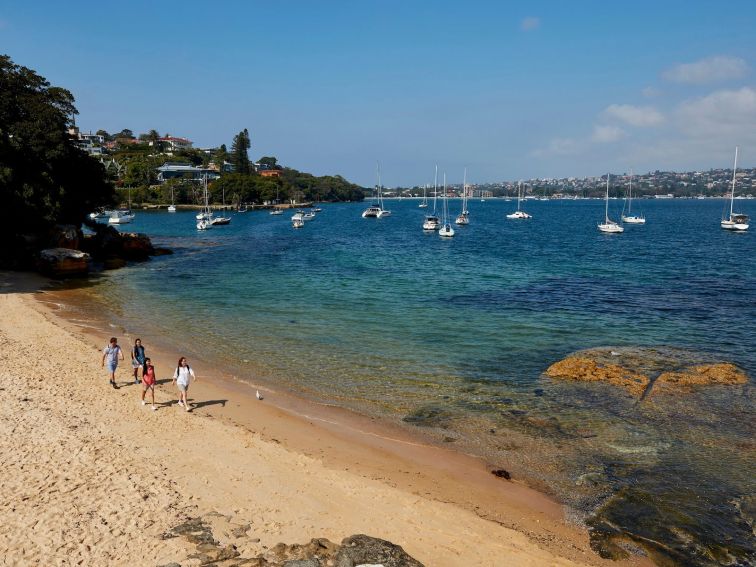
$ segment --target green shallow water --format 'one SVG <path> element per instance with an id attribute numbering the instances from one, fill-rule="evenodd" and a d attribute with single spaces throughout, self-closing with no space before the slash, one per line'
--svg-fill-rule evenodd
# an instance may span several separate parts
<path id="1" fill-rule="evenodd" d="M 389 202 L 394 216 L 379 220 L 359 218 L 363 204 L 329 205 L 301 230 L 292 230 L 287 217 L 258 212 L 235 216 L 232 225 L 197 234 L 191 213 L 139 213 L 130 229 L 149 233 L 158 244 L 175 248 L 176 254 L 107 274 L 88 291 L 92 308 L 149 342 L 147 329 L 192 355 L 218 362 L 238 376 L 280 384 L 313 399 L 377 416 L 479 455 L 559 497 L 592 527 L 596 548 L 607 554 L 622 553 L 612 542 L 631 541 L 676 564 L 746 564 L 753 560 L 754 426 L 752 386 L 714 387 L 688 395 L 639 400 L 608 386 L 557 383 L 541 376 L 546 366 L 571 352 L 588 347 L 675 347 L 683 358 L 733 361 L 753 376 L 756 372 L 756 274 L 755 233 L 731 234 L 718 228 L 722 201 L 640 202 L 649 220 L 646 227 L 628 227 L 623 235 L 602 235 L 595 228 L 603 216 L 603 201 L 529 202 L 532 221 L 505 221 L 514 203 L 495 201 L 470 203 L 471 223 L 449 241 L 421 231 L 423 210 L 408 200 Z M 738 206 L 754 217 L 756 201 L 741 201 Z"/>

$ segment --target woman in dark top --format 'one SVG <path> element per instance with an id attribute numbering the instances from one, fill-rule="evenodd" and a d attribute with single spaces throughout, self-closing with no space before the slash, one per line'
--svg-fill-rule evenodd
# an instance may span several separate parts
<path id="1" fill-rule="evenodd" d="M 140 381 L 138 375 L 139 368 L 142 368 L 142 374 L 144 374 L 146 357 L 145 356 L 145 350 L 141 342 L 141 338 L 136 338 L 131 354 L 135 383 L 139 385 Z"/>

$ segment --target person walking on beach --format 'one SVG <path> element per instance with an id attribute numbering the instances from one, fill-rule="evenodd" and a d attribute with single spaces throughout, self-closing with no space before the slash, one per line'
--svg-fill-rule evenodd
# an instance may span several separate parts
<path id="1" fill-rule="evenodd" d="M 146 363 L 145 350 L 141 343 L 141 339 L 137 338 L 131 352 L 132 366 L 133 368 L 135 384 L 139 384 L 139 380 L 138 373 L 140 368 L 142 368 L 142 375 L 146 370 Z"/>
<path id="2" fill-rule="evenodd" d="M 118 363 L 118 359 L 125 360 L 122 350 L 117 344 L 117 337 L 112 337 L 109 342 L 109 345 L 103 350 L 102 365 L 103 368 L 107 359 L 108 367 L 108 371 L 110 375 L 110 383 L 114 389 L 118 389 L 115 380 L 115 373 Z"/>
<path id="3" fill-rule="evenodd" d="M 142 382 L 143 386 L 141 394 L 141 401 L 142 405 L 146 405 L 145 396 L 148 389 L 150 390 L 152 402 L 151 408 L 154 412 L 156 410 L 155 401 L 155 393 L 154 391 L 156 383 L 156 376 L 155 369 L 151 362 L 150 358 L 146 358 L 142 378 Z"/>
<path id="4" fill-rule="evenodd" d="M 179 398 L 178 405 L 184 407 L 185 411 L 190 411 L 187 398 L 187 394 L 191 379 L 196 381 L 196 377 L 190 366 L 189 366 L 185 357 L 181 357 L 178 361 L 178 364 L 173 377 L 173 382 L 176 383 L 179 391 Z"/>

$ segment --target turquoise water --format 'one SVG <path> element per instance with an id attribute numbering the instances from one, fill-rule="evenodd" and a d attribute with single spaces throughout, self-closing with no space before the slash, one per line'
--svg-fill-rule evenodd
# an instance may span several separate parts
<path id="1" fill-rule="evenodd" d="M 298 231 L 291 228 L 289 217 L 257 212 L 235 215 L 231 225 L 198 233 L 191 213 L 140 212 L 129 230 L 145 232 L 177 253 L 108 274 L 93 290 L 100 309 L 110 309 L 121 326 L 137 332 L 145 327 L 175 340 L 191 337 L 188 352 L 221 362 L 239 376 L 280 384 L 309 397 L 387 419 L 478 454 L 562 498 L 592 527 L 597 548 L 608 554 L 621 552 L 610 543 L 625 538 L 676 564 L 744 564 L 755 557 L 752 542 L 754 446 L 753 393 L 751 386 L 717 387 L 662 402 L 639 400 L 606 386 L 557 383 L 541 376 L 545 367 L 573 351 L 591 347 L 672 347 L 692 360 L 727 360 L 756 376 L 756 231 L 735 235 L 719 228 L 722 200 L 641 201 L 636 204 L 648 217 L 648 226 L 627 226 L 624 235 L 603 235 L 595 227 L 603 218 L 603 201 L 538 201 L 525 203 L 534 218 L 525 222 L 504 219 L 517 203 L 494 200 L 470 202 L 471 225 L 457 228 L 457 237 L 445 240 L 421 230 L 423 212 L 416 200 L 388 201 L 394 216 L 383 219 L 361 219 L 362 204 L 326 204 L 317 218 Z M 756 217 L 756 201 L 739 201 L 737 209 Z M 622 201 L 609 202 L 617 218 Z M 452 201 L 449 208 L 457 214 L 460 201 Z"/>

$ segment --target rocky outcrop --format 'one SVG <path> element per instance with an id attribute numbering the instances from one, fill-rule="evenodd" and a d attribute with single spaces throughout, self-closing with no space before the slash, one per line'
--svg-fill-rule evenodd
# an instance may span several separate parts
<path id="1" fill-rule="evenodd" d="M 239 550 L 250 543 L 259 544 L 259 539 L 248 533 L 250 525 L 239 526 L 231 531 L 235 543 L 221 542 L 216 539 L 210 524 L 230 526 L 228 517 L 215 513 L 211 513 L 204 517 L 193 518 L 163 534 L 163 539 L 182 537 L 195 546 L 196 552 L 185 558 L 201 565 L 213 565 L 217 564 L 253 567 L 366 567 L 370 566 L 393 567 L 424 567 L 421 563 L 410 556 L 399 546 L 384 540 L 361 534 L 347 537 L 339 545 L 324 538 L 316 538 L 305 544 L 290 544 L 280 543 L 253 557 L 243 557 Z M 166 564 L 162 567 L 172 567 L 183 562 Z"/>
<path id="2" fill-rule="evenodd" d="M 731 363 L 719 363 L 715 364 L 706 364 L 690 366 L 681 370 L 664 372 L 657 377 L 654 386 L 655 390 L 667 388 L 686 388 L 692 386 L 698 386 L 716 384 L 743 384 L 748 382 L 748 376 L 741 369 Z"/>
<path id="3" fill-rule="evenodd" d="M 125 259 L 132 260 L 146 260 L 149 256 L 154 255 L 155 250 L 148 236 L 141 233 L 121 233 L 121 254 Z"/>
<path id="4" fill-rule="evenodd" d="M 688 391 L 696 387 L 743 384 L 748 382 L 748 376 L 743 370 L 731 363 L 706 361 L 706 355 L 677 348 L 661 347 L 657 348 L 641 347 L 607 347 L 583 350 L 572 354 L 564 359 L 553 364 L 544 373 L 553 378 L 586 382 L 604 382 L 621 388 L 637 396 L 648 396 L 655 393 Z"/>
<path id="5" fill-rule="evenodd" d="M 77 250 L 66 248 L 53 248 L 40 251 L 37 265 L 38 269 L 42 274 L 55 278 L 60 278 L 78 276 L 82 276 L 88 274 L 91 266 L 91 258 L 89 254 Z"/>
<path id="6" fill-rule="evenodd" d="M 76 225 L 55 225 L 51 231 L 48 239 L 50 248 L 65 248 L 78 250 L 81 242 L 82 234 L 81 230 Z"/>
<path id="7" fill-rule="evenodd" d="M 551 365 L 545 372 L 548 377 L 586 382 L 605 382 L 625 389 L 635 395 L 641 396 L 649 384 L 649 378 L 642 374 L 634 372 L 617 364 L 601 364 L 590 358 L 579 356 L 570 356 Z"/>

